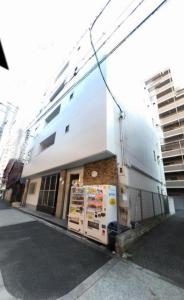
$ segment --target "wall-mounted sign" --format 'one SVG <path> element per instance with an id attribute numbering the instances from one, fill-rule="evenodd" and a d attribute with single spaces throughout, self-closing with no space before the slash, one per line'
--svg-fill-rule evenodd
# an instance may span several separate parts
<path id="1" fill-rule="evenodd" d="M 93 171 L 92 170 L 91 175 L 93 178 L 97 177 L 98 173 L 97 171 Z"/>

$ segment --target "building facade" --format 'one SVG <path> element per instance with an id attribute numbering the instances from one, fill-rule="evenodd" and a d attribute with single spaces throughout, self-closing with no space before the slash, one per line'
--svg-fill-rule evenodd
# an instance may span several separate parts
<path id="1" fill-rule="evenodd" d="M 17 135 L 13 130 L 15 125 L 16 120 L 18 111 L 18 107 L 15 106 L 9 102 L 1 102 L 0 105 L 0 123 L 1 121 L 0 130 L 0 176 L 2 179 L 3 173 L 3 172 L 8 163 L 9 159 L 13 158 L 15 154 L 16 153 L 20 143 L 16 140 L 15 144 L 14 142 Z"/>
<path id="2" fill-rule="evenodd" d="M 117 186 L 118 210 L 118 219 L 121 224 L 128 225 L 133 221 L 139 221 L 165 212 L 163 195 L 166 195 L 166 189 L 162 162 L 159 158 L 161 157 L 159 136 L 152 120 L 152 108 L 148 108 L 140 97 L 127 99 L 123 95 L 123 83 L 121 78 L 117 76 L 117 72 L 121 67 L 121 50 L 106 60 L 102 59 L 101 64 L 102 71 L 106 79 L 118 94 L 118 101 L 120 107 L 114 102 L 105 85 L 92 51 L 88 35 L 76 48 L 63 66 L 44 97 L 45 105 L 29 126 L 30 135 L 26 151 L 29 162 L 24 166 L 23 176 L 27 181 L 23 201 L 32 208 L 53 214 L 62 219 L 67 220 L 69 211 L 71 186 L 76 184 L 81 186 L 88 185 L 113 185 Z M 98 57 L 104 58 L 101 52 Z"/>
<path id="3" fill-rule="evenodd" d="M 170 69 L 166 69 L 150 78 L 145 82 L 147 90 L 151 98 L 151 102 L 155 105 L 158 111 L 159 117 L 159 123 L 161 127 L 162 133 L 161 143 L 162 155 L 166 180 L 168 195 L 174 196 L 175 200 L 175 204 L 176 208 L 184 208 L 184 89 L 179 89 L 175 88 L 173 81 L 172 76 Z"/>

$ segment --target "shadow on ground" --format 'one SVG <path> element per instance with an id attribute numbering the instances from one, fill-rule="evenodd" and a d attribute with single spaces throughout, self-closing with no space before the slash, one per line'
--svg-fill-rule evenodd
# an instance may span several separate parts
<path id="1" fill-rule="evenodd" d="M 184 223 L 184 211 L 179 211 L 174 215 L 152 230 L 138 241 L 134 245 L 131 250 L 132 255 L 134 256 L 130 259 L 137 264 L 145 268 L 153 271 L 173 281 L 178 285 L 184 288 Z"/>
<path id="2" fill-rule="evenodd" d="M 15 297 L 23 299 L 55 299 L 64 295 L 73 289 L 110 259 L 111 257 L 85 244 L 39 222 L 29 222 L 0 228 L 0 268 L 7 291 Z"/>

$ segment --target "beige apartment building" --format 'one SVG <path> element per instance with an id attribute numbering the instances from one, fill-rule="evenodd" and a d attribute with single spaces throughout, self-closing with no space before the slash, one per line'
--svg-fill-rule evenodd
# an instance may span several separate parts
<path id="1" fill-rule="evenodd" d="M 167 69 L 155 75 L 147 80 L 145 84 L 153 105 L 157 106 L 159 118 L 158 121 L 158 127 L 160 124 L 162 131 L 161 143 L 162 155 L 166 180 L 166 184 L 169 195 L 174 196 L 175 200 L 175 204 L 176 208 L 184 208 L 184 89 L 179 89 L 175 87 L 173 81 L 171 71 L 170 69 Z"/>

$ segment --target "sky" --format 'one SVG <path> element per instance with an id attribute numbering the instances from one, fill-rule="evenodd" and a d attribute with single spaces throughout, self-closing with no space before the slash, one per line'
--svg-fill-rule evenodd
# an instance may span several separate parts
<path id="1" fill-rule="evenodd" d="M 43 95 L 50 83 L 54 75 L 57 75 L 59 68 L 70 50 L 83 33 L 106 2 L 108 0 L 53 0 L 0 0 L 0 37 L 6 56 L 10 71 L 0 68 L 0 101 L 10 101 L 15 105 L 19 105 L 21 114 L 18 116 L 23 127 L 34 115 L 41 103 Z M 130 87 L 140 81 L 146 80 L 150 76 L 166 67 L 170 67 L 172 72 L 175 83 L 179 86 L 184 87 L 184 64 L 183 55 L 184 51 L 183 34 L 184 23 L 183 12 L 184 0 L 168 0 L 165 6 L 132 37 L 124 46 L 124 68 L 122 77 L 130 78 L 126 85 Z M 112 5 L 117 5 L 121 6 L 122 0 L 112 0 Z M 144 0 L 148 2 L 156 5 L 162 0 Z M 129 70 L 133 70 L 133 75 L 132 80 Z M 129 76 L 125 76 L 128 72 Z"/>

